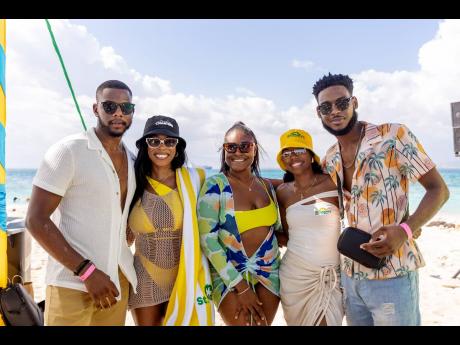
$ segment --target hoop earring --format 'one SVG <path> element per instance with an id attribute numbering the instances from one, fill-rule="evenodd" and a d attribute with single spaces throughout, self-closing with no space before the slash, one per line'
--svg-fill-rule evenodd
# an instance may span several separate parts
<path id="1" fill-rule="evenodd" d="M 177 151 L 174 157 L 177 158 L 179 154 L 178 153 Z"/>

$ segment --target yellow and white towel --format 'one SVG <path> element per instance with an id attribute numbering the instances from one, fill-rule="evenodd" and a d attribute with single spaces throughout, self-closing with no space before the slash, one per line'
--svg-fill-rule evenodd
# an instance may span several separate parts
<path id="1" fill-rule="evenodd" d="M 203 170 L 199 169 L 182 167 L 176 170 L 176 178 L 179 194 L 183 203 L 184 212 L 180 262 L 177 277 L 168 305 L 164 321 L 164 325 L 176 326 L 183 325 L 197 326 L 202 325 L 214 325 L 214 311 L 211 299 L 212 297 L 212 284 L 208 262 L 200 247 L 198 225 L 196 211 L 196 204 L 198 195 L 205 176 Z"/>

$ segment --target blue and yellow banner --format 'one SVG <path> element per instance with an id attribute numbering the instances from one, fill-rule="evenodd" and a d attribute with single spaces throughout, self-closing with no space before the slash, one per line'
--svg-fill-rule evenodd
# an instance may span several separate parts
<path id="1" fill-rule="evenodd" d="M 6 116 L 6 94 L 5 79 L 6 51 L 6 19 L 0 19 L 0 287 L 5 287 L 7 282 L 7 245 L 6 222 L 7 218 L 6 209 L 6 195 L 5 184 L 6 180 L 5 159 L 5 138 Z M 0 325 L 3 325 L 1 318 L 0 319 Z"/>

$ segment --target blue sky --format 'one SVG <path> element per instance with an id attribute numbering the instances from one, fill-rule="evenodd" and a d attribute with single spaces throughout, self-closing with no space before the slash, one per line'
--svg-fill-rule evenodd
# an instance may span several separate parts
<path id="1" fill-rule="evenodd" d="M 141 136 L 146 119 L 153 114 L 163 114 L 175 117 L 187 142 L 188 155 L 193 164 L 218 166 L 223 134 L 234 122 L 242 120 L 253 129 L 267 153 L 261 162 L 263 168 L 277 167 L 275 158 L 281 133 L 291 128 L 303 128 L 312 134 L 316 151 L 321 157 L 336 140 L 324 130 L 315 112 L 316 102 L 311 93 L 313 83 L 327 72 L 349 74 L 355 82 L 355 95 L 359 101 L 359 118 L 377 124 L 388 122 L 405 123 L 417 136 L 439 167 L 460 168 L 460 159 L 454 158 L 450 102 L 460 101 L 458 86 L 460 78 L 460 20 L 410 20 L 50 20 L 87 126 L 93 126 L 97 123 L 92 111 L 95 89 L 103 80 L 116 79 L 124 81 L 132 88 L 137 109 L 132 125 L 123 140 L 136 153 L 134 141 Z M 8 168 L 36 168 L 49 146 L 63 137 L 81 131 L 81 124 L 43 20 L 7 20 L 7 126 L 6 155 Z M 33 145 L 23 138 L 34 138 Z"/>
<path id="2" fill-rule="evenodd" d="M 256 91 L 257 95 L 271 99 L 281 106 L 302 105 L 310 94 L 313 83 L 327 71 L 353 73 L 371 69 L 387 72 L 398 70 L 414 70 L 418 68 L 418 49 L 436 33 L 440 20 L 258 20 L 72 20 L 71 22 L 84 25 L 100 40 L 101 44 L 111 46 L 124 57 L 127 62 L 145 73 L 158 74 L 179 86 L 182 92 L 200 94 L 215 97 L 232 92 L 243 85 L 250 90 Z M 292 67 L 292 59 L 313 61 L 315 67 L 302 73 Z"/>

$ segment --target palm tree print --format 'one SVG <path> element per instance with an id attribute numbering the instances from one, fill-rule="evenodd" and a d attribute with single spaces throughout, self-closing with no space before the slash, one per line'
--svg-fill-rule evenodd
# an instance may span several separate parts
<path id="1" fill-rule="evenodd" d="M 419 157 L 417 148 L 410 142 L 406 144 L 401 140 L 404 137 L 398 135 L 397 138 L 403 147 L 403 151 L 402 152 L 398 150 L 403 155 L 411 161 L 413 161 L 426 172 L 428 169 Z M 419 144 L 417 140 L 416 139 L 414 140 L 417 145 Z M 420 172 L 414 167 L 416 169 L 420 176 Z M 401 126 L 400 130 L 404 129 Z"/>
<path id="2" fill-rule="evenodd" d="M 368 195 L 369 191 L 369 183 L 372 183 L 373 186 L 378 180 L 378 176 L 373 172 L 369 172 L 367 173 L 366 173 L 364 178 L 364 182 L 367 183 L 366 188 L 366 196 L 367 194 L 366 201 L 367 211 L 369 223 L 370 227 L 372 228 L 371 218 L 370 215 Z"/>
<path id="3" fill-rule="evenodd" d="M 411 161 L 412 160 L 414 159 L 414 156 L 418 156 L 417 150 L 412 143 L 409 143 L 404 145 L 402 153 L 407 157 L 409 157 Z"/>
<path id="4" fill-rule="evenodd" d="M 408 207 L 408 191 L 410 181 L 417 179 L 432 168 L 434 164 L 428 156 L 415 136 L 405 125 L 397 124 L 383 124 L 378 126 L 366 123 L 366 133 L 362 141 L 367 142 L 371 141 L 368 149 L 363 149 L 358 152 L 356 167 L 350 192 L 351 197 L 350 204 L 351 208 L 347 211 L 349 219 L 355 222 L 355 226 L 371 233 L 380 227 L 393 224 L 399 220 Z M 423 259 L 420 254 L 415 241 L 406 241 L 398 251 L 393 253 L 386 258 L 386 264 L 381 270 L 371 270 L 350 259 L 346 260 L 342 256 L 342 269 L 347 275 L 356 279 L 386 279 L 407 274 L 423 264 Z M 326 161 L 333 169 L 330 176 L 334 178 L 342 163 L 339 149 L 336 145 L 326 156 Z"/>
<path id="5" fill-rule="evenodd" d="M 390 190 L 390 194 L 392 198 L 393 210 L 396 210 L 396 218 L 394 219 L 397 219 L 397 217 L 399 210 L 398 204 L 396 202 L 396 209 L 395 206 L 393 195 L 394 192 L 396 195 L 396 190 L 399 186 L 399 182 L 396 177 L 396 176 L 389 174 L 389 176 L 388 177 L 384 179 L 384 185 Z"/>
<path id="6" fill-rule="evenodd" d="M 382 173 L 383 164 L 382 162 L 385 158 L 385 152 L 381 152 L 377 154 L 374 152 L 369 156 L 368 160 L 368 164 L 371 169 L 379 170 L 382 181 L 384 179 L 383 172 Z M 384 184 L 385 192 L 385 196 L 386 194 L 385 200 L 388 200 L 388 193 L 385 185 Z M 383 206 L 382 204 L 382 208 L 383 210 Z M 388 222 L 390 222 L 389 220 L 388 218 Z"/>
<path id="7" fill-rule="evenodd" d="M 358 222 L 358 216 L 359 218 L 358 212 L 358 208 L 357 206 L 359 202 L 359 198 L 360 198 L 363 192 L 362 186 L 354 185 L 353 186 L 351 190 L 351 194 L 354 200 L 355 220 L 357 224 Z"/>
<path id="8" fill-rule="evenodd" d="M 402 276 L 408 274 L 410 271 L 408 267 L 409 266 L 402 266 L 395 271 L 395 272 L 397 276 Z"/>
<path id="9" fill-rule="evenodd" d="M 415 264 L 416 262 L 416 257 L 413 251 L 411 251 L 413 250 L 409 251 L 407 255 L 408 259 L 414 262 Z"/>
<path id="10" fill-rule="evenodd" d="M 371 194 L 371 197 L 372 203 L 375 203 L 377 207 L 380 203 L 382 210 L 382 214 L 384 213 L 383 206 L 384 203 L 388 196 L 382 194 L 384 193 L 381 190 L 377 190 Z"/>
<path id="11" fill-rule="evenodd" d="M 386 155 L 385 164 L 387 167 L 387 171 L 389 176 L 392 176 L 390 172 L 390 168 L 397 165 L 397 161 L 398 155 L 396 148 L 396 140 L 392 138 L 393 139 L 386 140 L 383 145 L 384 149 L 386 147 L 385 151 L 384 151 Z M 398 213 L 398 207 L 395 208 L 396 191 L 396 187 L 389 186 L 390 193 L 392 201 L 393 209 L 394 210 L 396 210 L 396 216 Z M 387 188 L 387 183 L 385 180 L 385 185 Z"/>
<path id="12" fill-rule="evenodd" d="M 410 179 L 410 176 L 413 175 L 415 176 L 414 171 L 414 166 L 406 162 L 401 166 L 400 166 L 399 170 L 401 174 Z"/>

